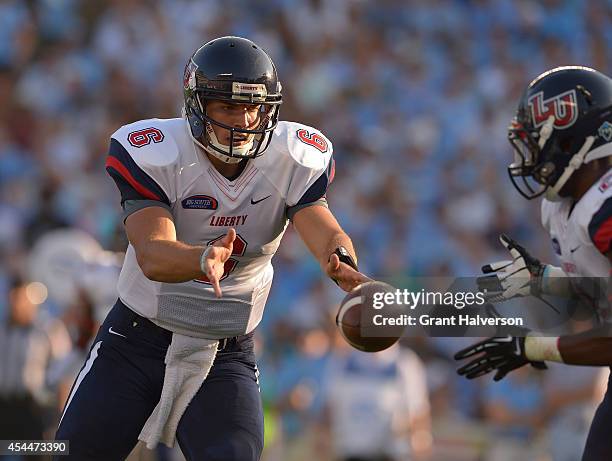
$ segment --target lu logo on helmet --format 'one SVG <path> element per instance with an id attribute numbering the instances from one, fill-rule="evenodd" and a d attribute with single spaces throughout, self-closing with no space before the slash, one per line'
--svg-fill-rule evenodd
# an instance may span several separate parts
<path id="1" fill-rule="evenodd" d="M 554 116 L 554 128 L 559 129 L 565 129 L 573 125 L 576 121 L 578 116 L 576 91 L 572 89 L 545 100 L 543 91 L 538 92 L 530 97 L 528 102 L 530 109 L 535 129 L 542 125 L 548 120 L 550 116 Z"/>

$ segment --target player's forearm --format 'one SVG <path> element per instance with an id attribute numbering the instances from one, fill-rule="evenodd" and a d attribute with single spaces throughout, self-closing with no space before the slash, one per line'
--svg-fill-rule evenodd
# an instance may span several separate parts
<path id="1" fill-rule="evenodd" d="M 319 206 L 310 206 L 299 211 L 294 215 L 293 224 L 311 253 L 323 267 L 327 264 L 330 256 L 337 248 L 341 246 L 345 247 L 356 263 L 357 257 L 351 239 L 342 229 L 335 218 L 327 208 Z"/>
<path id="2" fill-rule="evenodd" d="M 593 337 L 596 330 L 591 331 L 586 334 L 582 334 L 563 336 L 559 338 L 558 347 L 564 363 L 578 365 L 601 366 L 612 366 L 612 337 L 609 337 L 610 333 L 610 327 L 599 328 L 602 335 L 608 335 L 609 336 Z"/>
<path id="3" fill-rule="evenodd" d="M 191 246 L 179 241 L 161 240 L 151 240 L 136 252 L 137 259 L 142 271 L 147 278 L 156 281 L 170 283 L 177 283 L 192 280 L 203 276 L 202 272 L 200 268 L 200 258 L 204 247 L 196 246 Z"/>
<path id="4" fill-rule="evenodd" d="M 319 255 L 315 255 L 322 266 L 325 266 L 328 262 L 330 255 L 339 247 L 344 246 L 357 264 L 357 256 L 350 237 L 342 231 L 339 231 L 328 236 L 326 244 L 322 245 L 323 251 L 321 251 Z"/>
<path id="5" fill-rule="evenodd" d="M 596 366 L 612 366 L 612 328 L 606 325 L 582 333 L 557 337 L 544 337 L 527 336 L 525 343 L 525 355 L 529 360 L 538 361 L 555 361 L 573 365 Z"/>

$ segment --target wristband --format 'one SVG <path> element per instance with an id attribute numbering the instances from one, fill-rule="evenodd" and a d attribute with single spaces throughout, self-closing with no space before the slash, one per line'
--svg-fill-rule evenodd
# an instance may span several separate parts
<path id="1" fill-rule="evenodd" d="M 212 250 L 213 246 L 209 245 L 204 248 L 200 256 L 199 265 L 200 263 L 200 269 L 203 274 L 206 274 L 205 265 L 205 261 L 207 257 L 211 250 Z"/>
<path id="2" fill-rule="evenodd" d="M 540 281 L 539 292 L 543 294 L 564 297 L 571 297 L 573 294 L 571 283 L 571 279 L 567 275 L 562 268 L 551 265 L 545 265 Z"/>
<path id="3" fill-rule="evenodd" d="M 544 279 L 545 278 L 558 277 L 567 277 L 567 274 L 559 267 L 551 265 L 546 265 L 543 274 Z"/>
<path id="4" fill-rule="evenodd" d="M 347 264 L 355 270 L 358 271 L 358 267 L 355 261 L 345 247 L 339 245 L 332 254 L 338 255 L 340 262 Z M 333 281 L 338 285 L 338 281 L 332 278 Z M 331 258 L 331 254 L 328 261 L 328 263 Z"/>
<path id="5" fill-rule="evenodd" d="M 340 262 L 342 262 L 348 265 L 357 271 L 359 270 L 357 265 L 355 261 L 345 247 L 341 246 L 340 245 L 332 254 L 338 255 Z M 331 259 L 331 254 L 330 257 Z M 329 257 L 328 260 L 329 262 Z"/>
<path id="6" fill-rule="evenodd" d="M 533 361 L 551 361 L 563 363 L 563 359 L 558 348 L 558 343 L 559 337 L 540 337 L 529 335 L 525 339 L 524 348 L 525 346 L 525 355 L 528 360 Z"/>

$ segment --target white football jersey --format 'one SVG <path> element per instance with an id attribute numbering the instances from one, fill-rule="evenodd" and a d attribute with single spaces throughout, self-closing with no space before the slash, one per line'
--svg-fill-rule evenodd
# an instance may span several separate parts
<path id="1" fill-rule="evenodd" d="M 317 129 L 291 122 L 280 122 L 274 132 L 269 147 L 262 156 L 250 160 L 239 176 L 230 180 L 221 175 L 191 138 L 188 124 L 184 118 L 145 120 L 123 126 L 112 135 L 107 170 L 121 191 L 123 205 L 127 213 L 148 206 L 161 206 L 168 209 L 173 217 L 178 240 L 193 245 L 209 245 L 225 235 L 230 227 L 235 227 L 237 234 L 233 254 L 225 266 L 225 272 L 221 280 L 222 298 L 217 299 L 211 286 L 205 278 L 181 283 L 154 282 L 145 277 L 136 259 L 134 248 L 129 244 L 118 284 L 119 297 L 128 307 L 162 327 L 178 333 L 214 339 L 236 336 L 252 331 L 260 322 L 273 277 L 272 258 L 278 248 L 292 212 L 304 205 L 324 202 L 326 190 L 333 177 L 332 145 Z"/>
<path id="2" fill-rule="evenodd" d="M 594 184 L 572 208 L 572 201 L 567 199 L 557 202 L 553 202 L 543 199 L 541 207 L 542 223 L 551 236 L 553 247 L 561 261 L 562 268 L 568 275 L 578 277 L 609 277 L 611 266 L 605 254 L 609 252 L 612 239 L 612 169 L 607 174 Z"/>

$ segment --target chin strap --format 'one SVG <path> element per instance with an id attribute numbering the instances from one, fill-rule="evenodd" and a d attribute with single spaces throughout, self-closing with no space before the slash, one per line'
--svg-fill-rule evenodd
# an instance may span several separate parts
<path id="1" fill-rule="evenodd" d="M 550 201 L 558 201 L 562 199 L 559 195 L 559 192 L 574 172 L 580 168 L 585 161 L 586 156 L 595 141 L 595 136 L 588 136 L 580 150 L 575 154 L 572 157 L 569 163 L 565 168 L 562 174 L 555 184 L 547 189 L 545 195 L 546 199 Z"/>
<path id="2" fill-rule="evenodd" d="M 188 130 L 190 134 L 192 141 L 198 146 L 205 152 L 217 158 L 225 163 L 230 164 L 234 164 L 239 163 L 242 159 L 238 158 L 230 157 L 217 152 L 213 149 L 208 148 L 205 146 L 196 138 L 191 134 L 191 130 Z"/>
<path id="3" fill-rule="evenodd" d="M 219 142 L 212 126 L 209 122 L 206 122 L 206 130 L 208 137 L 208 143 L 217 148 L 205 148 L 206 151 L 224 162 L 229 164 L 238 163 L 247 157 L 231 157 L 220 152 L 215 149 L 218 149 L 224 152 L 229 152 L 230 147 Z M 248 143 L 242 146 L 234 146 L 232 150 L 236 154 L 241 156 L 247 154 L 252 148 L 255 139 L 251 139 Z"/>
<path id="4" fill-rule="evenodd" d="M 190 121 L 184 106 L 182 107 L 181 113 L 183 117 L 187 121 L 189 134 L 193 142 L 209 154 L 222 161 L 228 164 L 235 164 L 240 162 L 246 158 L 236 157 L 231 157 L 215 150 L 215 149 L 205 145 L 201 142 L 193 134 Z M 218 140 L 210 123 L 206 122 L 205 127 L 206 132 L 208 135 L 209 143 L 221 150 L 228 152 L 229 150 L 229 146 L 222 145 Z M 252 141 L 243 146 L 235 147 L 233 150 L 237 153 L 241 154 L 248 153 L 252 147 L 254 140 L 250 140 Z M 204 131 L 200 129 L 200 133 Z M 203 132 L 202 136 L 206 136 Z"/>
<path id="5" fill-rule="evenodd" d="M 243 160 L 242 158 L 232 157 L 222 154 L 213 149 L 205 147 L 200 143 L 198 142 L 199 145 L 209 154 L 215 157 L 223 162 L 227 164 L 235 164 L 239 163 Z"/>
<path id="6" fill-rule="evenodd" d="M 538 145 L 540 150 L 542 150 L 553 132 L 554 128 L 555 117 L 551 115 L 546 121 L 540 130 L 539 134 Z"/>

